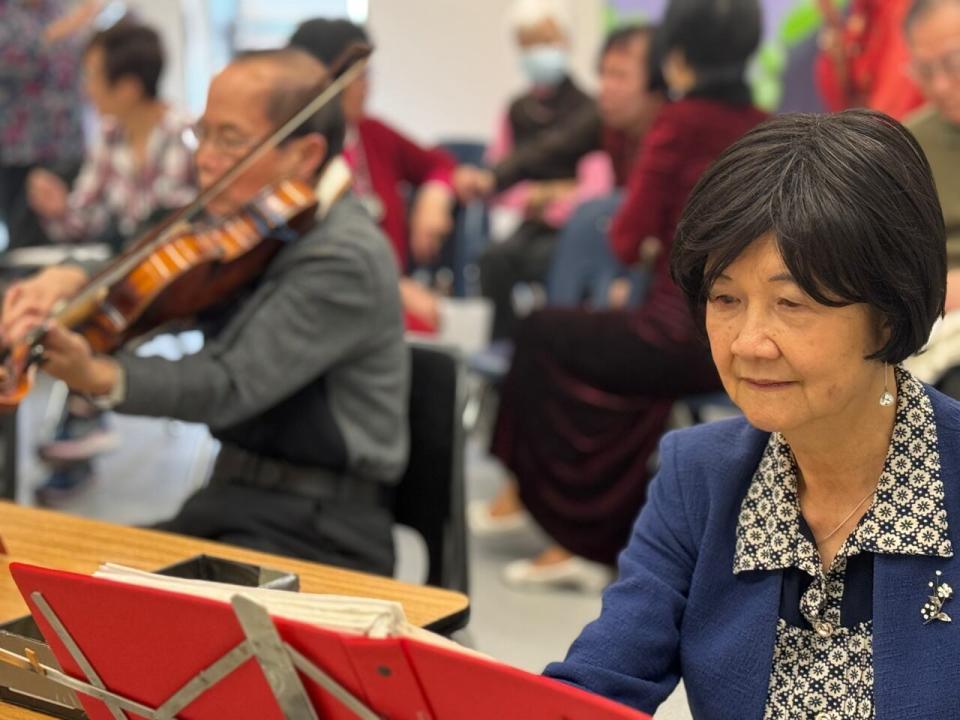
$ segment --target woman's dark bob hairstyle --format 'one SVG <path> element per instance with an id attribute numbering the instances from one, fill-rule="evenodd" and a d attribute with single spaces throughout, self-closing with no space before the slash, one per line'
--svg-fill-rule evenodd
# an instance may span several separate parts
<path id="1" fill-rule="evenodd" d="M 800 287 L 817 302 L 834 307 L 863 302 L 878 311 L 890 333 L 887 343 L 868 358 L 897 364 L 924 347 L 934 321 L 943 314 L 946 280 L 946 240 L 943 216 L 928 163 L 919 145 L 905 128 L 887 115 L 867 110 L 854 110 L 831 115 L 787 114 L 769 120 L 741 138 L 718 158 L 697 183 L 679 222 L 671 260 L 671 274 L 702 322 L 709 291 L 717 277 L 755 240 L 772 235 L 788 269 Z"/>
<path id="2" fill-rule="evenodd" d="M 709 72 L 719 68 L 744 67 L 759 45 L 762 29 L 762 14 L 759 0 L 670 0 L 656 35 L 657 50 L 662 61 L 671 50 L 681 50 L 687 62 L 699 72 Z"/>

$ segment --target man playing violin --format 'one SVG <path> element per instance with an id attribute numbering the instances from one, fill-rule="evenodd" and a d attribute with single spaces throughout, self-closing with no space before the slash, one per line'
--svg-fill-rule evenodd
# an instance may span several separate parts
<path id="1" fill-rule="evenodd" d="M 336 101 L 322 109 L 296 133 L 257 161 L 206 208 L 212 217 L 228 217 L 266 189 L 284 179 L 299 179 L 317 187 L 318 211 L 312 228 L 283 246 L 243 297 L 206 319 L 204 348 L 177 361 L 140 357 L 126 350 L 111 356 L 94 354 L 83 336 L 51 323 L 43 340 L 43 370 L 118 412 L 206 423 L 222 445 L 209 485 L 189 498 L 175 518 L 159 526 L 167 530 L 385 574 L 393 571 L 392 521 L 383 492 L 404 471 L 408 442 L 406 415 L 410 360 L 404 343 L 396 266 L 387 242 L 360 204 L 348 193 L 349 176 L 337 183 L 344 128 Z M 228 168 L 312 96 L 325 68 L 304 52 L 290 49 L 244 54 L 212 80 L 204 115 L 198 124 L 196 161 L 201 188 L 211 186 Z M 10 346 L 46 320 L 54 304 L 76 293 L 89 278 L 84 268 L 63 266 L 49 269 L 7 290 L 0 330 Z"/>

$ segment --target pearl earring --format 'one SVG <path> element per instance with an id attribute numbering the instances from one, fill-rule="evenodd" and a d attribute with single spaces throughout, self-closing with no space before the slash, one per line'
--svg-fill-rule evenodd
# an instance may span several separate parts
<path id="1" fill-rule="evenodd" d="M 889 370 L 889 365 L 885 364 L 884 369 L 884 390 L 879 400 L 880 407 L 887 407 L 893 404 L 894 400 L 894 396 L 890 392 L 888 388 Z"/>

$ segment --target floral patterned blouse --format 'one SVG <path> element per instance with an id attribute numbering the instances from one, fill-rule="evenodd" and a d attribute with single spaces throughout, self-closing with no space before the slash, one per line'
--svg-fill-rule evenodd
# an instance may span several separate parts
<path id="1" fill-rule="evenodd" d="M 169 109 L 150 133 L 144 165 L 137 167 L 132 149 L 116 121 L 106 118 L 102 119 L 99 136 L 92 146 L 70 191 L 65 216 L 55 219 L 43 219 L 42 224 L 49 237 L 58 242 L 109 241 L 115 234 L 125 240 L 131 238 L 164 211 L 178 209 L 193 200 L 196 194 L 196 176 L 193 158 L 194 138 L 189 120 L 174 109 Z"/>
<path id="2" fill-rule="evenodd" d="M 0 165 L 30 165 L 80 159 L 83 155 L 82 101 L 79 71 L 83 41 L 74 39 L 47 45 L 42 38 L 45 27 L 70 10 L 74 0 L 0 0 Z"/>
<path id="3" fill-rule="evenodd" d="M 734 573 L 757 570 L 783 573 L 777 636 L 769 682 L 765 719 L 849 720 L 874 718 L 873 694 L 872 625 L 873 560 L 876 554 L 952 557 L 933 410 L 922 384 L 901 368 L 896 368 L 899 396 L 891 442 L 872 505 L 839 550 L 829 570 L 824 573 L 813 535 L 800 513 L 797 491 L 797 470 L 790 447 L 780 433 L 772 434 L 742 505 L 738 523 Z"/>

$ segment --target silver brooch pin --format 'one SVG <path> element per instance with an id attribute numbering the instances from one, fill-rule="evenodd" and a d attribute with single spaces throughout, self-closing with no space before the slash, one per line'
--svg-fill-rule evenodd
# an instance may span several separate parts
<path id="1" fill-rule="evenodd" d="M 949 584 L 940 581 L 941 571 L 936 571 L 935 581 L 929 582 L 928 585 L 933 590 L 931 594 L 921 610 L 921 614 L 925 625 L 937 620 L 944 622 L 951 622 L 952 620 L 950 616 L 942 610 L 943 605 L 952 598 L 953 590 Z"/>

